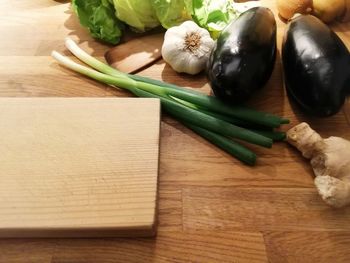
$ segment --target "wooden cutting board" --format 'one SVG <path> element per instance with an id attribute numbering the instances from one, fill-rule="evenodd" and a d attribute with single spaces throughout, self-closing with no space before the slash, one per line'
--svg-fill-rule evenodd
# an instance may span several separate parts
<path id="1" fill-rule="evenodd" d="M 158 171 L 160 111 L 160 104 L 158 99 L 119 98 L 0 98 L 0 219 L 0 237 L 83 237 L 106 236 L 150 236 L 155 234 L 156 224 L 157 175 Z"/>
<path id="2" fill-rule="evenodd" d="M 161 50 L 164 38 L 164 33 L 156 33 L 158 34 L 153 34 L 135 38 L 123 44 L 118 45 L 108 50 L 105 54 L 105 58 L 108 64 L 114 67 L 123 72 L 132 73 L 136 72 L 150 65 L 161 58 Z"/>

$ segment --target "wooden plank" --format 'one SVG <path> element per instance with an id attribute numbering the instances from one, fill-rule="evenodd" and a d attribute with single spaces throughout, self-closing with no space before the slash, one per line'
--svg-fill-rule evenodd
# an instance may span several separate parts
<path id="1" fill-rule="evenodd" d="M 13 263 L 52 263 L 52 256 L 55 250 L 55 241 L 46 239 L 0 239 L 0 262 Z"/>
<path id="2" fill-rule="evenodd" d="M 243 188 L 223 187 L 219 188 L 213 187 L 186 187 L 183 191 L 183 222 L 185 230 L 234 230 L 243 229 L 254 232 L 265 231 L 309 231 L 313 230 L 318 231 L 350 231 L 350 226 L 348 223 L 350 219 L 350 209 L 337 210 L 330 207 L 326 206 L 317 193 L 315 189 L 301 188 Z"/>
<path id="3" fill-rule="evenodd" d="M 24 1 L 11 1 L 10 8 L 1 0 L 0 7 L 0 21 L 3 26 L 0 30 L 2 37 L 0 56 L 17 56 L 22 55 L 27 56 L 42 55 L 42 50 L 46 50 L 48 44 L 56 43 L 61 44 L 68 35 L 81 43 L 86 43 L 87 39 L 89 41 L 88 46 L 90 46 L 96 56 L 96 51 L 102 48 L 105 51 L 99 54 L 102 56 L 109 46 L 104 47 L 99 42 L 93 41 L 87 30 L 80 26 L 78 19 L 73 13 L 69 4 L 60 4 L 54 1 L 49 4 L 44 1 L 36 1 L 31 3 Z M 55 48 L 56 44 L 51 46 L 51 50 Z"/>
<path id="4" fill-rule="evenodd" d="M 34 97 L 38 96 L 43 97 L 103 97 L 114 96 L 123 97 L 130 96 L 129 92 L 122 91 L 83 77 L 60 66 L 50 56 L 40 56 L 30 57 L 26 56 L 6 57 L 0 57 L 0 96 L 3 97 L 23 96 Z"/>
<path id="5" fill-rule="evenodd" d="M 296 262 L 313 262 L 326 263 L 330 262 L 345 263 L 349 262 L 350 256 L 350 232 L 329 231 L 325 232 L 305 231 L 302 232 L 298 231 L 274 232 L 265 232 L 264 235 L 269 262 L 273 263 Z"/>
<path id="6" fill-rule="evenodd" d="M 52 263 L 75 262 L 144 262 L 196 262 L 266 262 L 267 260 L 263 237 L 260 233 L 230 232 L 196 232 L 186 233 L 169 231 L 171 232 L 158 232 L 157 240 L 149 239 L 126 239 L 98 240 L 94 239 L 90 240 L 63 240 L 58 242 L 57 247 L 52 259 Z"/>
<path id="7" fill-rule="evenodd" d="M 163 117 L 161 133 L 161 150 L 162 154 L 161 163 L 161 170 L 167 175 L 162 177 L 162 185 L 171 186 L 222 186 L 245 187 L 265 187 L 269 186 L 278 187 L 309 187 L 313 188 L 312 175 L 311 169 L 305 160 L 291 147 L 286 147 L 285 143 L 280 143 L 274 146 L 273 149 L 263 149 L 259 154 L 258 165 L 254 167 L 248 167 L 243 165 L 231 156 L 214 147 L 209 143 L 181 125 L 181 124 L 170 119 Z M 276 163 L 280 164 L 278 166 L 274 165 Z"/>
<path id="8" fill-rule="evenodd" d="M 43 236 L 47 237 L 84 236 L 144 236 L 153 235 L 155 231 L 156 201 L 158 166 L 160 102 L 156 99 L 123 99 L 107 98 L 103 99 L 25 98 L 1 98 L 0 103 L 0 120 L 1 124 L 0 135 L 1 154 L 0 187 L 0 237 Z"/>
<path id="9" fill-rule="evenodd" d="M 164 232 L 169 231 L 175 232 L 182 231 L 182 189 L 175 187 L 168 187 L 164 185 L 160 184 L 159 186 L 158 207 L 158 228 Z"/>

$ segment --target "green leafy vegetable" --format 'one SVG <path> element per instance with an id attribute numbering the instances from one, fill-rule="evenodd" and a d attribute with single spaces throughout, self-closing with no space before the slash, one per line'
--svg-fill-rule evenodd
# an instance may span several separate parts
<path id="1" fill-rule="evenodd" d="M 234 8 L 231 0 L 194 0 L 190 1 L 187 1 L 186 5 L 191 14 L 194 21 L 200 26 L 207 29 L 211 34 L 212 38 L 217 38 L 226 25 L 231 21 L 236 18 L 239 14 Z"/>
<path id="2" fill-rule="evenodd" d="M 152 4 L 153 7 L 156 13 L 158 19 L 163 27 L 168 29 L 169 28 L 178 25 L 184 21 L 189 20 L 191 19 L 191 15 L 188 12 L 186 8 L 184 0 L 151 0 Z"/>
<path id="3" fill-rule="evenodd" d="M 99 39 L 111 44 L 117 44 L 120 40 L 124 26 L 115 16 L 115 10 L 112 3 L 107 0 L 73 0 L 72 3 L 73 9 L 77 14 L 79 18 L 80 22 L 83 26 L 88 28 L 92 36 Z"/>
<path id="4" fill-rule="evenodd" d="M 156 13 L 153 8 L 150 0 L 113 0 L 114 6 L 116 10 L 116 15 L 120 20 L 124 22 L 138 31 L 143 32 L 147 30 L 147 29 L 151 29 L 156 27 L 160 24 L 157 18 Z"/>
<path id="5" fill-rule="evenodd" d="M 72 0 L 72 5 L 73 9 L 78 16 L 82 25 L 88 28 L 93 37 L 100 39 L 108 43 L 115 44 L 119 42 L 124 27 L 124 23 L 128 25 L 136 31 L 143 32 L 161 25 L 165 28 L 169 28 L 178 25 L 187 20 L 193 20 L 200 26 L 208 30 L 213 38 L 217 38 L 225 26 L 248 8 L 258 5 L 256 2 L 242 3 L 236 3 L 231 0 Z"/>

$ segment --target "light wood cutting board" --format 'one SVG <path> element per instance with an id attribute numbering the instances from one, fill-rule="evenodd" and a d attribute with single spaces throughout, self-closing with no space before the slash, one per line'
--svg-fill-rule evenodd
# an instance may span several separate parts
<path id="1" fill-rule="evenodd" d="M 159 147 L 160 103 L 158 99 L 148 99 L 130 98 L 126 99 L 110 98 L 0 98 L 0 237 L 82 237 L 105 236 L 150 236 L 155 234 L 155 228 Z"/>

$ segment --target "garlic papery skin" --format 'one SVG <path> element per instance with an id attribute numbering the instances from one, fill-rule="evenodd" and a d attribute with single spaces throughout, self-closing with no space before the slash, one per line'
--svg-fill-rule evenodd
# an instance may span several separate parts
<path id="1" fill-rule="evenodd" d="M 200 27 L 194 21 L 186 21 L 180 25 L 171 28 L 166 31 L 162 48 L 162 54 L 163 58 L 175 71 L 180 73 L 197 74 L 202 71 L 205 67 L 215 43 L 208 31 Z"/>

